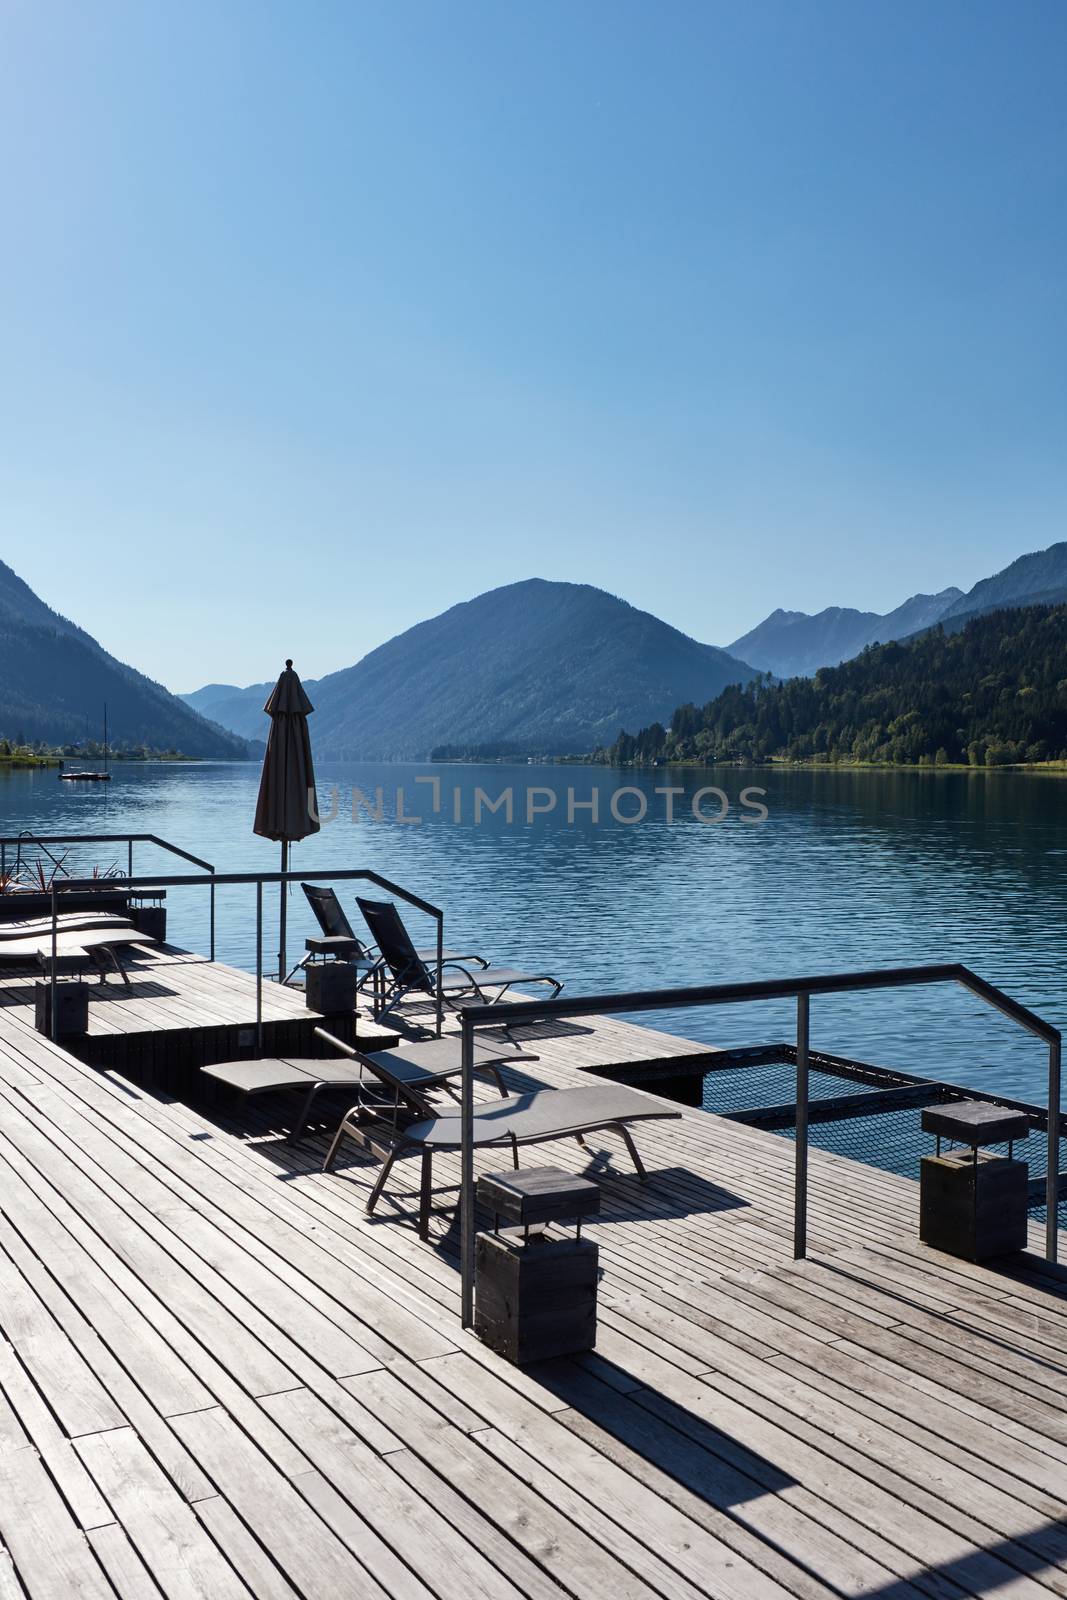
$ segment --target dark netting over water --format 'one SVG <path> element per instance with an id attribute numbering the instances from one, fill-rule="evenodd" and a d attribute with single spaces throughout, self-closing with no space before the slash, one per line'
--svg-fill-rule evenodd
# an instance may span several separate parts
<path id="1" fill-rule="evenodd" d="M 973 1092 L 839 1057 L 820 1056 L 809 1072 L 809 1098 L 814 1110 L 809 1121 L 809 1142 L 813 1146 L 917 1181 L 922 1156 L 935 1153 L 935 1138 L 921 1130 L 921 1107 Z M 794 1118 L 796 1066 L 787 1047 L 774 1060 L 758 1059 L 769 1051 L 749 1052 L 754 1059 L 706 1072 L 703 1081 L 703 1109 L 762 1127 L 791 1139 L 795 1137 Z M 1028 1139 L 1016 1142 L 1013 1154 L 1027 1162 L 1035 1191 L 1029 1208 L 1032 1218 L 1045 1220 L 1045 1200 L 1035 1192 L 1047 1171 L 1047 1143 L 1044 1128 L 1034 1128 Z M 1067 1172 L 1067 1134 L 1060 1140 L 1060 1173 Z M 1060 1226 L 1067 1227 L 1067 1196 L 1058 1205 Z M 991 1153 L 1007 1155 L 1007 1145 L 987 1147 Z M 1034 1117 L 1044 1117 L 1044 1108 L 1032 1107 Z M 832 1120 L 819 1120 L 832 1109 Z M 858 1101 L 850 1112 L 848 1099 Z"/>
<path id="2" fill-rule="evenodd" d="M 918 1111 L 889 1112 L 809 1126 L 809 1138 L 811 1145 L 918 1181 L 921 1156 L 935 1154 L 935 1139 L 921 1131 Z M 1015 1144 L 1013 1154 L 1028 1163 L 1031 1181 L 1043 1179 L 1047 1171 L 1047 1153 L 1045 1137 L 1043 1131 Z M 1035 1201 L 1028 1209 L 1033 1217 L 1044 1221 L 1046 1210 L 1044 1203 Z M 1067 1170 L 1067 1137 L 1060 1140 L 1060 1172 Z M 1061 1226 L 1067 1226 L 1067 1201 L 1066 1197 L 1059 1203 L 1058 1212 Z M 1008 1155 L 1007 1145 L 985 1147 L 991 1154 Z M 790 1139 L 794 1137 L 793 1127 L 773 1130 Z"/>
<path id="3" fill-rule="evenodd" d="M 796 1069 L 793 1064 L 786 1062 L 771 1062 L 710 1071 L 704 1076 L 702 1108 L 722 1115 L 772 1105 L 793 1104 L 795 1097 Z M 811 1099 L 828 1099 L 839 1095 L 867 1092 L 868 1084 L 814 1070 L 809 1073 L 809 1093 Z"/>

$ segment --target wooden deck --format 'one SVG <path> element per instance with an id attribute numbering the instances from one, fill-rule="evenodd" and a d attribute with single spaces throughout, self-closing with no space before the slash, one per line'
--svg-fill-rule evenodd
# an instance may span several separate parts
<path id="1" fill-rule="evenodd" d="M 138 1079 L 178 1093 L 193 1087 L 200 1065 L 255 1053 L 256 981 L 248 973 L 175 946 L 159 945 L 128 950 L 124 957 L 131 983 L 127 987 L 114 975 L 105 983 L 86 979 L 89 996 L 89 1033 L 70 1045 L 78 1055 L 97 1066 L 117 1068 Z M 312 1054 L 314 1029 L 328 1020 L 306 1008 L 302 991 L 266 982 L 262 992 L 264 1050 L 280 1054 Z M 0 965 L 0 1019 L 31 1027 L 34 1020 L 34 986 L 40 974 L 26 963 Z M 396 1028 L 381 1027 L 365 1015 L 360 1018 L 360 1037 L 386 1047 L 396 1040 Z"/>
<path id="2" fill-rule="evenodd" d="M 92 1065 L 117 1069 L 143 1082 L 194 1098 L 200 1065 L 255 1055 L 256 989 L 251 974 L 172 945 L 132 948 L 125 956 L 130 986 L 113 976 L 104 984 L 89 980 L 89 1032 L 69 1046 Z M 568 1031 L 573 1066 L 620 1070 L 629 1081 L 668 1086 L 699 1101 L 699 1062 L 716 1052 L 703 1045 L 650 1030 L 620 1027 L 603 1020 L 596 1030 L 574 1024 Z M 369 1047 L 386 1048 L 397 1041 L 397 1026 L 378 1024 L 364 1005 L 355 1019 L 323 1016 L 307 1009 L 302 990 L 267 982 L 262 989 L 264 1054 L 305 1055 L 320 1053 L 312 1031 L 324 1023 L 349 1041 L 356 1036 Z M 0 965 L 0 1019 L 33 1030 L 35 985 L 40 973 L 28 963 Z M 408 1004 L 405 1013 L 415 1027 L 432 1027 L 434 1015 L 432 1004 Z"/>
<path id="3" fill-rule="evenodd" d="M 323 1178 L 320 1135 L 291 1151 L 278 1136 L 289 1105 L 244 1108 L 229 1121 L 91 1067 L 35 1035 L 17 1006 L 0 1008 L 0 1579 L 1 1600 L 112 1597 L 461 1600 L 647 1600 L 768 1600 L 775 1596 L 1027 1600 L 1067 1593 L 1067 1278 L 1032 1262 L 1000 1274 L 935 1255 L 917 1245 L 915 1185 L 812 1150 L 811 1261 L 789 1260 L 792 1145 L 783 1138 L 692 1111 L 638 1133 L 652 1181 L 639 1185 L 613 1137 L 535 1151 L 534 1159 L 592 1171 L 603 1181 L 601 1325 L 597 1353 L 518 1373 L 460 1331 L 452 1217 L 456 1165 L 438 1159 L 434 1241 L 422 1245 L 413 1229 L 415 1164 L 398 1169 L 396 1188 L 373 1221 L 362 1214 L 372 1169 L 352 1157 Z M 646 1031 L 598 1018 L 541 1030 L 538 1059 L 514 1083 L 574 1084 L 595 1054 L 667 1049 Z"/>

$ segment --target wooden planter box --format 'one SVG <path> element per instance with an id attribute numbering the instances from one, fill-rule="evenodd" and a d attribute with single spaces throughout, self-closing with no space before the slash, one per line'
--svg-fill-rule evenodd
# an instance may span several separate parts
<path id="1" fill-rule="evenodd" d="M 531 1231 L 528 1243 L 524 1243 L 524 1230 L 510 1229 L 495 1233 L 482 1232 L 477 1235 L 475 1329 L 483 1342 L 517 1366 L 589 1349 L 595 1345 L 598 1268 L 598 1246 L 589 1239 L 551 1238 L 541 1230 Z"/>
<path id="2" fill-rule="evenodd" d="M 57 1032 L 59 1037 L 86 1033 L 88 1026 L 88 987 L 81 982 L 59 981 L 55 987 L 58 1024 Z M 47 981 L 37 981 L 35 985 L 35 1024 L 37 1031 L 48 1037 L 52 1037 L 51 1010 L 52 984 Z"/>
<path id="3" fill-rule="evenodd" d="M 1026 1249 L 1029 1164 L 979 1152 L 968 1152 L 922 1158 L 920 1184 L 920 1238 L 926 1245 L 973 1262 Z"/>
<path id="4" fill-rule="evenodd" d="M 162 943 L 166 941 L 167 921 L 167 910 L 165 906 L 157 905 L 134 905 L 130 907 L 129 918 L 136 930 Z"/>
<path id="5" fill-rule="evenodd" d="M 351 1012 L 355 1009 L 360 974 L 355 967 L 340 961 L 310 962 L 305 969 L 305 1003 L 309 1009 L 326 1015 Z"/>

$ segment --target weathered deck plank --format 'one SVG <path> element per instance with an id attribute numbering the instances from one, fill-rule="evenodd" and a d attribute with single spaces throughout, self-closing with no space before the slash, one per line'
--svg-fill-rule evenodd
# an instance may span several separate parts
<path id="1" fill-rule="evenodd" d="M 812 1151 L 811 1261 L 790 1260 L 792 1146 L 784 1138 L 694 1112 L 639 1134 L 652 1181 L 639 1185 L 612 1135 L 552 1148 L 551 1161 L 601 1178 L 602 1326 L 596 1353 L 519 1373 L 459 1329 L 453 1212 L 458 1162 L 437 1162 L 433 1241 L 423 1245 L 412 1230 L 414 1171 L 400 1166 L 380 1218 L 362 1213 L 374 1169 L 357 1159 L 321 1176 L 322 1134 L 288 1147 L 285 1103 L 191 1105 L 92 1068 L 37 1036 L 0 980 L 0 1535 L 7 1588 L 34 1596 L 148 1594 L 147 1573 L 166 1595 L 395 1597 L 399 1600 L 575 1600 L 825 1599 L 950 1600 L 993 1593 L 1008 1600 L 1067 1594 L 1067 1276 L 1034 1264 L 1004 1275 L 933 1254 L 917 1244 L 913 1183 Z M 707 1048 L 597 1017 L 574 1029 L 542 1031 L 514 1086 L 575 1084 L 593 1067 Z M 118 1026 L 218 1024 L 249 999 L 245 974 L 185 981 L 196 963 L 176 954 L 163 964 L 182 993 L 107 1002 Z M 294 997 L 271 997 L 289 1015 Z"/>

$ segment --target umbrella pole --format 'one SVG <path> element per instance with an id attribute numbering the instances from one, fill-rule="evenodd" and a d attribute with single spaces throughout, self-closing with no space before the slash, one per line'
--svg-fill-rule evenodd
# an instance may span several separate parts
<path id="1" fill-rule="evenodd" d="M 280 895 L 278 977 L 279 984 L 284 982 L 287 970 L 286 963 L 286 927 L 287 905 L 287 883 L 283 880 L 280 884 Z M 281 871 L 284 875 L 288 869 L 288 841 L 281 841 Z"/>

